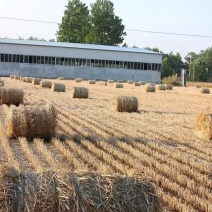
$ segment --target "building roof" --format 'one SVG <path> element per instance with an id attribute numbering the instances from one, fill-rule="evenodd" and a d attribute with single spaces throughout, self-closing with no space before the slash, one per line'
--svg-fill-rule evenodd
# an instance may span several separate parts
<path id="1" fill-rule="evenodd" d="M 25 45 L 38 46 L 56 47 L 69 48 L 87 49 L 96 50 L 110 51 L 125 52 L 137 53 L 156 54 L 161 55 L 161 53 L 156 52 L 141 48 L 132 48 L 126 47 L 112 46 L 102 45 L 88 44 L 74 43 L 56 42 L 42 41 L 26 40 L 12 39 L 4 38 L 0 38 L 0 43 L 7 44 Z"/>

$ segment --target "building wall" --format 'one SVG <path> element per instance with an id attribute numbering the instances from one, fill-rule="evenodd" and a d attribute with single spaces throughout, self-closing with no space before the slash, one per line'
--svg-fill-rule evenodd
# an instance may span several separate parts
<path id="1" fill-rule="evenodd" d="M 123 69 L 102 68 L 88 67 L 81 67 L 63 66 L 59 65 L 55 66 L 51 65 L 40 65 L 13 63 L 0 63 L 0 76 L 16 75 L 23 76 L 29 76 L 41 78 L 54 78 L 63 77 L 72 79 L 80 77 L 87 79 L 106 80 L 110 79 L 117 80 L 131 80 L 138 81 L 153 82 L 160 83 L 161 77 L 161 73 L 156 71 L 133 70 Z"/>
<path id="2" fill-rule="evenodd" d="M 133 62 L 157 63 L 160 64 L 162 63 L 162 55 L 160 54 L 152 54 L 140 53 L 128 52 L 108 51 L 98 50 L 86 49 L 66 48 L 62 47 L 42 46 L 35 46 L 16 44 L 4 44 L 0 43 L 0 53 L 9 54 L 28 55 L 43 56 L 62 57 L 91 59 L 106 60 L 128 61 Z"/>

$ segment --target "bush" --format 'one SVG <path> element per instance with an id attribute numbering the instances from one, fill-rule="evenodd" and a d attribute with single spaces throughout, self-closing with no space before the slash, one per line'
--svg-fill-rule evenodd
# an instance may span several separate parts
<path id="1" fill-rule="evenodd" d="M 176 86 L 181 86 L 181 82 L 180 78 L 175 75 L 171 75 L 173 76 L 164 77 L 162 80 L 162 84 L 170 84 Z"/>

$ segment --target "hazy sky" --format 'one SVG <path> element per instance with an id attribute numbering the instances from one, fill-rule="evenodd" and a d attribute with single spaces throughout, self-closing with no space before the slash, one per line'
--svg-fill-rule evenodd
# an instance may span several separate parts
<path id="1" fill-rule="evenodd" d="M 136 29 L 152 31 L 156 31 L 171 32 L 189 34 L 207 35 L 212 36 L 212 11 L 211 13 L 212 4 L 212 0 L 147 0 L 112 0 L 115 7 L 115 14 L 122 18 L 126 29 Z M 155 34 L 140 32 L 132 32 L 126 30 L 127 34 L 125 41 L 130 48 L 134 45 L 141 47 L 157 47 L 164 52 L 168 53 L 171 51 L 180 53 L 183 58 L 188 52 L 193 51 L 197 53 L 200 51 L 212 46 L 212 38 L 207 38 L 189 37 L 169 35 Z M 0 17 L 9 17 L 40 20 L 56 22 L 60 22 L 66 5 L 69 0 L 0 0 Z M 38 23 L 0 19 L 0 37 L 16 38 L 21 37 L 28 38 L 29 36 L 33 36 L 46 39 L 55 38 L 55 34 L 59 26 L 52 24 Z M 88 6 L 96 0 L 82 0 L 82 2 L 86 3 Z"/>

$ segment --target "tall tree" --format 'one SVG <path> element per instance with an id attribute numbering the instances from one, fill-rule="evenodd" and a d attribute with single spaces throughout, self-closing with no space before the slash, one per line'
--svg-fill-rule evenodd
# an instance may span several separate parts
<path id="1" fill-rule="evenodd" d="M 89 11 L 87 6 L 79 0 L 70 0 L 68 3 L 64 12 L 64 15 L 62 19 L 62 23 L 60 24 L 59 25 L 59 29 L 57 32 L 57 40 L 61 42 L 62 42 L 85 43 L 89 32 L 90 27 L 89 18 Z"/>
<path id="2" fill-rule="evenodd" d="M 185 56 L 184 60 L 185 59 L 188 64 L 189 64 L 196 59 L 198 55 L 194 52 L 190 52 Z"/>
<path id="3" fill-rule="evenodd" d="M 114 4 L 109 0 L 98 0 L 93 4 L 91 4 L 91 21 L 92 25 L 90 34 L 89 38 L 86 42 L 97 44 L 109 45 L 113 45 L 115 46 L 122 43 L 124 39 L 124 36 L 126 36 L 126 32 L 124 32 L 125 27 L 122 23 L 122 19 L 121 19 L 117 16 L 114 13 Z"/>
<path id="4" fill-rule="evenodd" d="M 168 54 L 165 54 L 163 59 L 162 66 L 162 78 L 165 77 L 175 74 L 177 74 L 179 76 L 181 73 L 182 63 L 183 65 L 182 59 L 179 53 L 176 53 L 176 55 L 172 52 Z"/>

